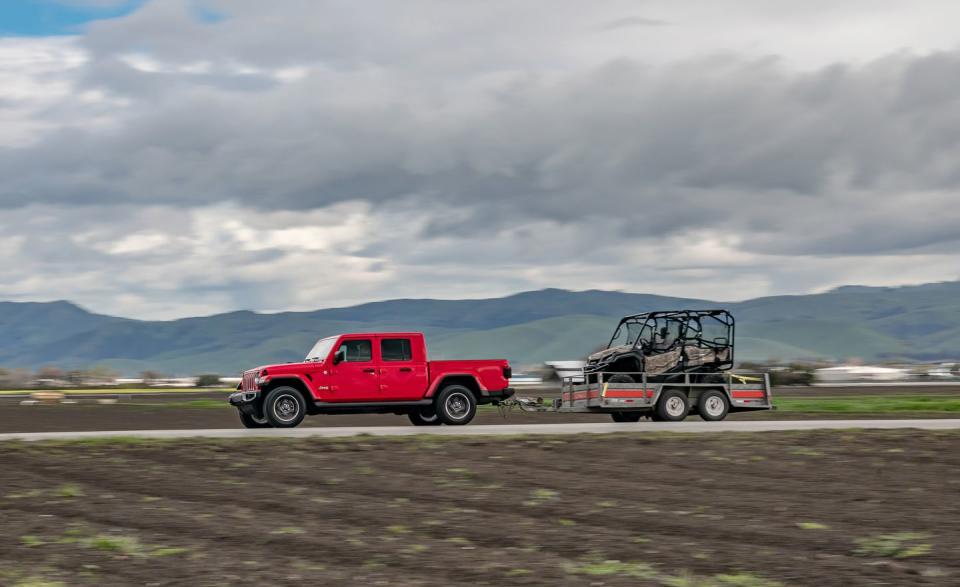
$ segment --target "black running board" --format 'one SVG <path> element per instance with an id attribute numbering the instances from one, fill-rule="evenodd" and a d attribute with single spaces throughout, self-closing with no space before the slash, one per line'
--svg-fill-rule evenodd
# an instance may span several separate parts
<path id="1" fill-rule="evenodd" d="M 325 402 L 319 401 L 313 402 L 313 409 L 310 413 L 317 414 L 346 413 L 405 413 L 414 408 L 433 405 L 433 400 L 429 398 L 424 400 L 406 401 L 357 402 Z"/>

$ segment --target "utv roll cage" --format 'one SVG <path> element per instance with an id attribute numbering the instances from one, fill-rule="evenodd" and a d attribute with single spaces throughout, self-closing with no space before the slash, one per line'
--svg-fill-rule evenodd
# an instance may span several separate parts
<path id="1" fill-rule="evenodd" d="M 590 356 L 584 369 L 586 373 L 613 372 L 627 373 L 642 372 L 652 375 L 689 372 L 720 372 L 733 369 L 735 324 L 733 316 L 725 309 L 682 310 L 647 312 L 624 317 L 620 321 L 606 348 Z"/>

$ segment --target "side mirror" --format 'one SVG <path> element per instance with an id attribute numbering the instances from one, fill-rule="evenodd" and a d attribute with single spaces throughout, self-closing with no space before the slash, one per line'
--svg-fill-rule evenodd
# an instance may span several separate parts
<path id="1" fill-rule="evenodd" d="M 333 359 L 333 363 L 334 365 L 338 364 L 342 362 L 346 359 L 346 346 L 341 346 L 335 353 Z"/>

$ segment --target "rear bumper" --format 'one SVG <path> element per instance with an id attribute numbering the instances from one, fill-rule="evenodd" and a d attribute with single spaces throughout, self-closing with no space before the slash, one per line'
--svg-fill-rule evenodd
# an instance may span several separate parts
<path id="1" fill-rule="evenodd" d="M 487 391 L 486 394 L 481 397 L 479 402 L 480 404 L 495 403 L 510 398 L 515 394 L 515 389 L 508 387 L 501 390 L 494 391 L 492 390 Z"/>

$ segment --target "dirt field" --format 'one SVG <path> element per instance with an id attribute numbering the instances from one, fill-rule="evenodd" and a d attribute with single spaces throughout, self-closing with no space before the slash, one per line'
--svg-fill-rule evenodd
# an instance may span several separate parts
<path id="1" fill-rule="evenodd" d="M 0 398 L 0 432 L 30 432 L 177 429 L 237 428 L 241 425 L 235 410 L 228 406 L 223 393 L 206 393 L 188 395 L 120 398 L 116 404 L 103 405 L 92 399 L 81 399 L 75 404 L 20 405 L 21 398 Z M 950 397 L 955 405 L 960 395 L 960 388 L 947 386 L 912 388 L 887 387 L 865 388 L 784 388 L 774 390 L 774 402 L 785 400 L 785 405 L 796 399 L 833 398 L 843 401 L 866 395 L 877 398 L 898 397 L 911 393 L 929 397 Z M 938 412 L 927 411 L 923 410 L 876 412 L 836 412 L 791 410 L 754 412 L 730 415 L 730 419 L 783 419 L 868 417 L 873 418 L 903 418 L 958 417 L 958 410 Z M 474 422 L 478 424 L 510 423 L 515 424 L 585 422 L 609 422 L 609 415 L 570 415 L 525 413 L 515 408 L 505 420 L 494 408 L 481 410 Z M 393 415 L 337 415 L 308 417 L 302 426 L 393 426 L 410 424 L 405 417 Z M 520 393 L 536 397 L 538 391 Z"/>
<path id="2" fill-rule="evenodd" d="M 955 585 L 960 583 L 960 475 L 960 433 L 882 431 L 671 436 L 607 436 L 500 439 L 401 439 L 136 442 L 0 443 L 4 467 L 0 485 L 0 585 L 661 585 L 673 587 L 809 585 Z"/>

